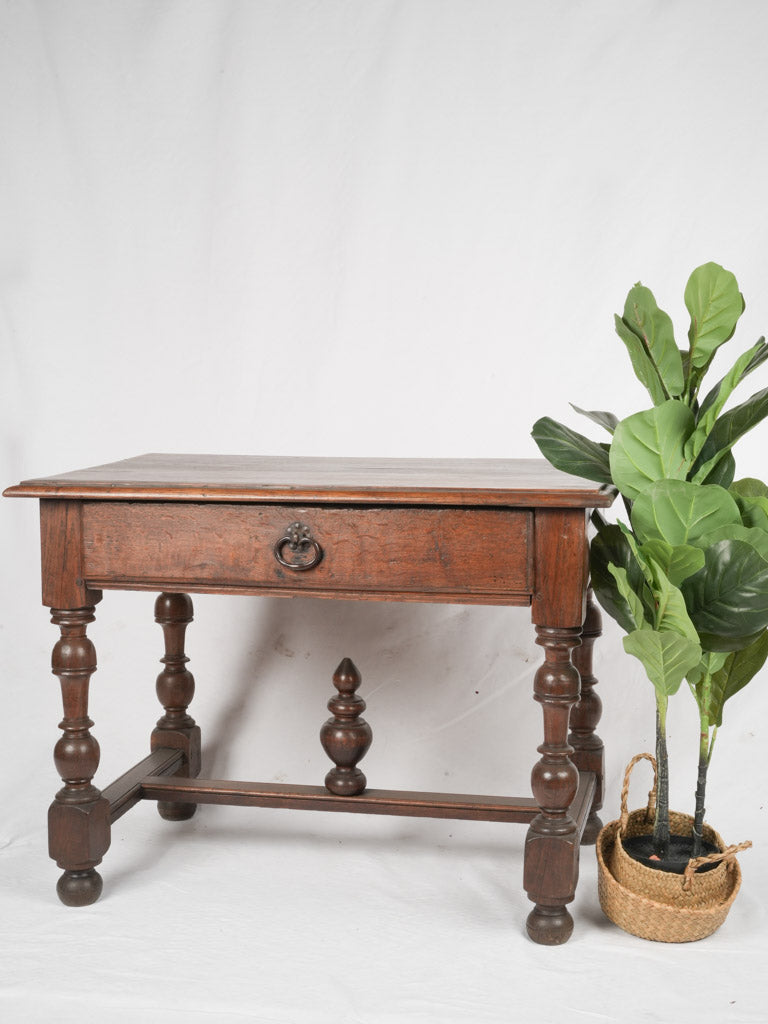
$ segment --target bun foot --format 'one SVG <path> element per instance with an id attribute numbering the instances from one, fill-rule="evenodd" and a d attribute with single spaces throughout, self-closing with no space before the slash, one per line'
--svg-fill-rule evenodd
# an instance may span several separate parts
<path id="1" fill-rule="evenodd" d="M 94 868 L 80 871 L 64 871 L 57 884 L 57 893 L 62 903 L 67 906 L 74 907 L 86 906 L 95 903 L 101 894 L 103 887 L 103 879 Z"/>
<path id="2" fill-rule="evenodd" d="M 182 821 L 187 820 L 193 817 L 197 809 L 197 803 L 192 803 L 165 801 L 157 801 L 158 814 L 165 820 L 170 821 Z"/>
<path id="3" fill-rule="evenodd" d="M 529 915 L 526 924 L 527 932 L 531 940 L 539 944 L 548 945 L 559 945 L 565 943 L 571 936 L 574 924 L 572 916 L 565 906 L 553 907 L 542 906 L 537 904 Z"/>

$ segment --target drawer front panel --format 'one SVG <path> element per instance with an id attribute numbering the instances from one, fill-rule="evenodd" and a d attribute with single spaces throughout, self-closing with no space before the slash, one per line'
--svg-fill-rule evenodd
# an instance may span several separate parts
<path id="1" fill-rule="evenodd" d="M 86 579 L 107 585 L 125 583 L 248 588 L 311 593 L 317 591 L 487 595 L 521 594 L 532 590 L 531 550 L 533 546 L 532 514 L 527 510 L 443 508 L 434 509 L 168 503 L 85 502 L 83 506 L 83 554 Z M 303 535 L 290 534 L 290 527 L 297 522 L 307 529 Z M 315 563 L 312 567 L 296 569 L 280 562 Z"/>

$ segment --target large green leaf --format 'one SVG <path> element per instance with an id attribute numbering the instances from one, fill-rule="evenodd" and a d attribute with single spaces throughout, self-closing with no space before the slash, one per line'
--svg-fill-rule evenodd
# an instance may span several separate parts
<path id="1" fill-rule="evenodd" d="M 686 453 L 693 462 L 703 447 L 730 395 L 745 376 L 768 356 L 768 349 L 763 338 L 754 346 L 741 355 L 729 372 L 706 397 L 698 411 L 696 428 L 686 444 Z"/>
<path id="2" fill-rule="evenodd" d="M 768 486 L 763 481 L 756 478 L 743 478 L 732 483 L 729 490 L 732 494 L 744 497 L 759 497 L 768 498 Z"/>
<path id="3" fill-rule="evenodd" d="M 707 673 L 712 674 L 720 670 L 728 657 L 728 653 L 714 653 L 705 651 L 701 661 L 695 668 L 688 672 L 686 678 L 690 686 L 695 689 Z"/>
<path id="4" fill-rule="evenodd" d="M 747 647 L 729 655 L 721 669 L 712 675 L 709 711 L 710 725 L 720 726 L 722 722 L 723 708 L 727 700 L 749 683 L 760 670 L 768 658 L 768 631 L 764 631 Z"/>
<path id="5" fill-rule="evenodd" d="M 753 395 L 746 401 L 723 414 L 716 422 L 699 454 L 693 467 L 693 482 L 700 482 L 704 480 L 722 455 L 734 445 L 737 440 L 768 416 L 768 387 Z"/>
<path id="6" fill-rule="evenodd" d="M 635 499 L 649 484 L 664 478 L 684 480 L 690 467 L 684 453 L 684 445 L 694 428 L 693 412 L 683 403 L 672 399 L 652 408 L 627 417 L 617 425 L 610 449 L 609 464 L 613 482 L 628 499 Z"/>
<path id="7" fill-rule="evenodd" d="M 638 282 L 628 293 L 624 309 L 623 322 L 642 342 L 646 352 L 654 367 L 668 397 L 676 397 L 682 393 L 684 385 L 682 357 L 675 341 L 672 322 L 668 314 L 659 308 L 651 291 Z"/>
<path id="8" fill-rule="evenodd" d="M 636 562 L 649 586 L 652 590 L 655 581 L 655 577 L 649 564 L 642 554 L 637 539 L 631 529 L 622 522 L 620 520 L 617 525 L 624 535 L 627 542 Z"/>
<path id="9" fill-rule="evenodd" d="M 718 652 L 714 653 L 705 651 L 698 666 L 687 674 L 687 679 L 694 697 L 699 708 L 701 725 L 705 728 L 709 728 L 712 703 L 713 675 L 720 670 L 729 656 L 727 653 Z"/>
<path id="10" fill-rule="evenodd" d="M 655 576 L 654 595 L 657 603 L 656 614 L 656 629 L 660 632 L 673 632 L 698 645 L 698 633 L 688 614 L 683 595 L 679 589 L 670 582 L 661 568 L 656 563 L 650 562 Z"/>
<path id="11" fill-rule="evenodd" d="M 684 295 L 685 303 L 691 318 L 689 333 L 690 362 L 693 367 L 700 368 L 707 365 L 717 348 L 732 336 L 737 322 L 744 309 L 744 301 L 734 275 L 717 264 L 710 262 L 695 269 L 688 280 Z"/>
<path id="12" fill-rule="evenodd" d="M 635 590 L 631 586 L 628 579 L 627 570 L 623 567 L 609 563 L 607 567 L 616 582 L 617 587 L 629 610 L 629 616 L 632 626 L 632 630 L 653 628 L 653 624 L 647 620 L 643 603 Z"/>
<path id="13" fill-rule="evenodd" d="M 676 692 L 688 672 L 692 670 L 701 660 L 702 652 L 698 644 L 673 632 L 660 632 L 644 629 L 635 631 L 624 638 L 623 643 L 626 652 L 640 660 L 649 678 L 660 697 L 667 698 Z"/>
<path id="14" fill-rule="evenodd" d="M 722 541 L 732 539 L 742 541 L 752 546 L 768 562 L 768 533 L 759 528 L 751 528 L 740 522 L 736 524 L 730 524 L 716 528 L 709 533 L 700 538 L 696 539 L 693 543 L 705 550 L 709 547 Z"/>
<path id="15" fill-rule="evenodd" d="M 607 411 L 591 411 L 585 410 L 571 403 L 573 410 L 603 427 L 612 435 L 619 421 L 616 415 Z"/>
<path id="16" fill-rule="evenodd" d="M 608 457 L 608 445 L 597 443 L 548 417 L 543 417 L 534 424 L 532 435 L 542 453 L 555 468 L 574 475 L 606 484 L 612 483 Z"/>
<path id="17" fill-rule="evenodd" d="M 746 376 L 765 362 L 768 358 L 768 346 L 764 335 L 758 341 L 754 347 L 757 350 L 751 362 L 745 371 L 744 376 Z"/>
<path id="18" fill-rule="evenodd" d="M 728 658 L 728 653 L 706 651 L 702 656 L 700 661 L 692 673 L 688 672 L 688 682 L 698 707 L 699 720 L 701 727 L 709 730 L 712 713 L 712 679 L 715 673 L 720 671 Z M 695 675 L 699 676 L 692 684 L 691 681 Z M 698 674 L 699 669 L 703 670 Z"/>
<path id="19" fill-rule="evenodd" d="M 723 652 L 726 654 L 744 649 L 756 640 L 763 630 L 743 636 L 727 637 L 721 635 L 711 634 L 703 631 L 699 631 L 699 641 L 702 647 L 705 652 Z"/>
<path id="20" fill-rule="evenodd" d="M 743 524 L 750 528 L 757 528 L 768 532 L 768 487 L 760 480 L 753 478 L 745 478 L 732 484 L 729 492 L 734 496 L 740 511 Z"/>
<path id="21" fill-rule="evenodd" d="M 702 549 L 689 545 L 681 545 L 673 546 L 660 539 L 655 539 L 640 545 L 639 552 L 642 558 L 655 563 L 662 569 L 672 584 L 679 587 L 682 581 L 704 566 L 704 555 Z"/>
<path id="22" fill-rule="evenodd" d="M 751 528 L 758 528 L 768 533 L 768 499 L 764 498 L 759 498 L 737 497 L 736 501 L 739 507 L 744 525 Z"/>
<path id="23" fill-rule="evenodd" d="M 655 482 L 639 494 L 634 501 L 631 517 L 633 528 L 640 541 L 662 540 L 673 547 L 690 544 L 719 527 L 730 523 L 741 524 L 741 516 L 735 500 L 726 490 L 719 486 L 699 485 L 676 479 L 663 479 Z"/>
<path id="24" fill-rule="evenodd" d="M 647 620 L 653 621 L 654 613 L 653 600 L 647 589 L 644 576 L 625 536 L 619 526 L 612 524 L 601 527 L 590 546 L 590 571 L 593 590 L 599 602 L 606 612 L 614 618 L 625 632 L 630 632 L 637 628 L 636 613 L 620 590 L 610 566 L 624 568 L 629 587 L 642 601 Z"/>
<path id="25" fill-rule="evenodd" d="M 739 383 L 768 359 L 768 344 L 763 336 L 757 341 L 755 345 L 743 355 L 750 356 L 738 379 L 731 389 Z M 701 402 L 698 414 L 699 421 L 706 415 L 715 403 L 719 401 L 723 387 L 727 385 L 728 379 L 737 365 L 741 363 L 744 357 L 742 355 L 732 370 L 715 385 Z"/>
<path id="26" fill-rule="evenodd" d="M 752 544 L 742 539 L 723 539 L 705 548 L 705 566 L 682 583 L 682 589 L 690 617 L 699 632 L 725 637 L 741 637 L 758 632 L 768 624 L 768 562 Z"/>
<path id="27" fill-rule="evenodd" d="M 655 406 L 667 401 L 669 396 L 663 385 L 657 369 L 649 355 L 642 341 L 620 317 L 616 314 L 615 321 L 616 332 L 627 347 L 635 374 L 638 379 L 647 389 Z"/>
<path id="28" fill-rule="evenodd" d="M 719 485 L 729 490 L 735 476 L 736 466 L 735 459 L 732 452 L 728 451 L 721 459 L 715 461 L 714 465 L 709 472 L 700 482 L 709 485 Z"/>

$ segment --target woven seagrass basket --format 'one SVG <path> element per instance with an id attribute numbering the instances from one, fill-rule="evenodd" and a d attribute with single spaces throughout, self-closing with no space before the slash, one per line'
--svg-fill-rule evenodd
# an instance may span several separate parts
<path id="1" fill-rule="evenodd" d="M 626 769 L 621 797 L 621 818 L 603 827 L 597 839 L 598 889 L 601 907 L 608 918 L 624 930 L 641 938 L 666 942 L 696 941 L 713 933 L 724 921 L 740 887 L 741 875 L 735 854 L 752 845 L 748 842 L 727 848 L 720 835 L 708 826 L 704 825 L 704 838 L 720 852 L 691 860 L 682 875 L 646 867 L 630 856 L 623 847 L 622 839 L 653 832 L 656 796 L 656 761 L 649 753 L 634 757 Z M 628 813 L 627 802 L 630 776 L 633 768 L 643 758 L 653 765 L 654 782 L 646 808 Z M 670 812 L 670 829 L 673 834 L 690 837 L 693 820 L 689 815 Z M 697 870 L 712 863 L 707 871 Z"/>

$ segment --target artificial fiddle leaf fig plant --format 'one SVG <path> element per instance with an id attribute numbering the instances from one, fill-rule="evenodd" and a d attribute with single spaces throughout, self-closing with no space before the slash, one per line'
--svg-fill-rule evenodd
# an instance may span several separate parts
<path id="1" fill-rule="evenodd" d="M 544 456 L 558 469 L 606 484 L 622 496 L 629 522 L 608 523 L 598 512 L 592 517 L 597 531 L 591 545 L 591 584 L 600 603 L 625 631 L 624 649 L 641 662 L 655 691 L 658 792 L 651 859 L 670 868 L 669 781 L 666 726 L 668 702 L 686 680 L 698 708 L 700 742 L 691 856 L 701 854 L 707 773 L 725 703 L 757 674 L 768 657 L 768 486 L 753 478 L 735 481 L 734 443 L 768 415 L 768 387 L 725 412 L 725 405 L 742 381 L 768 359 L 768 346 L 763 337 L 737 358 L 727 373 L 703 394 L 702 386 L 718 350 L 732 337 L 745 305 L 734 275 L 713 262 L 694 269 L 686 285 L 684 299 L 690 318 L 687 349 L 678 348 L 670 316 L 659 308 L 651 291 L 639 283 L 629 291 L 622 315 L 615 317 L 616 332 L 628 351 L 634 373 L 650 395 L 652 405 L 620 420 L 612 413 L 575 409 L 608 432 L 611 442 L 596 442 L 546 416 L 535 423 L 532 434 Z"/>

